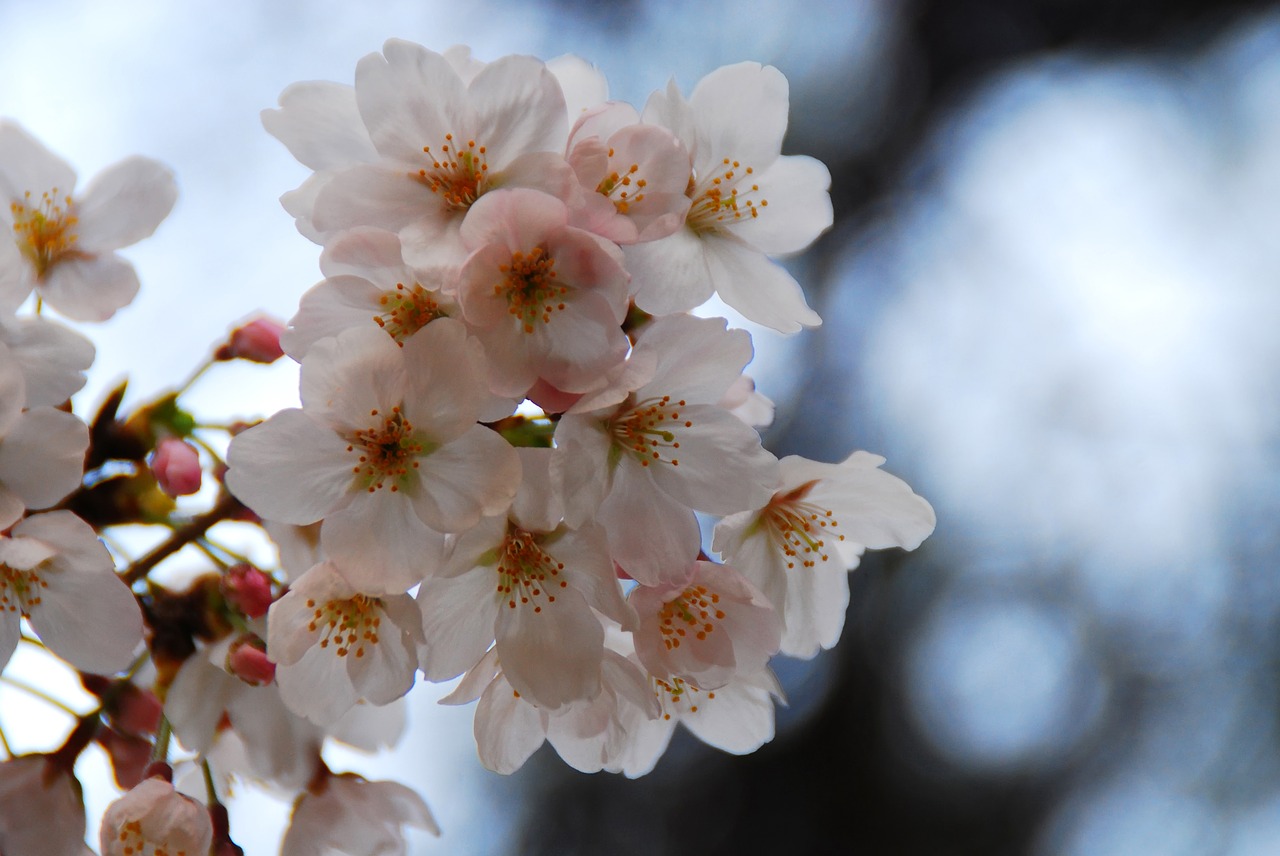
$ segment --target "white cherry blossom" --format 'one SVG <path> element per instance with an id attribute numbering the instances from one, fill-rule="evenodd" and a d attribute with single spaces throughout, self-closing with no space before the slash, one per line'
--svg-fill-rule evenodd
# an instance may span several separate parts
<path id="1" fill-rule="evenodd" d="M 471 79 L 464 79 L 448 58 L 412 43 L 394 39 L 385 43 L 382 53 L 366 55 L 356 67 L 355 94 L 360 116 L 379 155 L 378 161 L 337 170 L 316 195 L 311 221 L 322 233 L 366 225 L 398 232 L 403 242 L 405 262 L 419 267 L 464 257 L 457 230 L 473 203 L 497 187 L 532 187 L 569 200 L 578 192 L 576 179 L 561 155 L 569 131 L 564 99 L 558 82 L 542 63 L 529 57 L 508 56 L 480 68 Z"/>
<path id="2" fill-rule="evenodd" d="M 461 531 L 485 516 L 505 512 L 520 481 L 519 458 L 506 441 L 496 433 L 475 423 L 482 407 L 490 401 L 480 344 L 468 338 L 460 323 L 445 318 L 424 328 L 400 346 L 377 327 L 352 329 L 311 346 L 301 372 L 303 409 L 287 409 L 232 440 L 227 483 L 233 493 L 262 516 L 285 523 L 306 524 L 322 519 L 321 544 L 325 556 L 342 562 L 344 574 L 365 592 L 403 592 L 437 568 L 443 533 Z"/>
<path id="3" fill-rule="evenodd" d="M 28 856 L 94 856 L 85 843 L 85 808 L 80 783 L 67 771 L 57 766 L 50 755 L 21 755 L 0 763 L 0 853 Z M 40 818 L 40 823 L 33 823 L 32 818 Z"/>
<path id="4" fill-rule="evenodd" d="M 551 449 L 520 449 L 525 480 L 508 517 L 487 518 L 459 538 L 441 575 L 424 582 L 417 596 L 424 627 L 423 670 L 428 680 L 439 681 L 454 677 L 476 664 L 494 642 L 509 682 L 535 704 L 551 711 L 598 694 L 604 632 L 592 609 L 630 626 L 634 618 L 623 599 L 603 531 L 592 524 L 570 531 L 560 523 L 560 502 L 553 492 L 549 472 Z"/>
<path id="5" fill-rule="evenodd" d="M 111 557 L 92 528 L 69 511 L 54 511 L 29 517 L 14 526 L 10 536 L 0 535 L 0 668 L 9 660 L 20 638 L 20 618 L 26 618 L 47 648 L 82 671 L 109 675 L 128 666 L 142 640 L 142 615 L 128 587 L 117 577 Z"/>
<path id="6" fill-rule="evenodd" d="M 776 483 L 776 463 L 752 428 L 717 404 L 738 379 L 752 352 L 749 334 L 740 330 L 726 331 L 724 320 L 673 316 L 656 319 L 642 329 L 630 359 L 638 365 L 650 364 L 641 376 L 647 379 L 618 404 L 586 412 L 595 401 L 582 400 L 561 419 L 556 429 L 557 465 L 566 501 L 566 520 L 572 527 L 593 518 L 607 529 L 612 556 L 628 574 L 643 584 L 680 581 L 699 551 L 700 536 L 693 510 L 724 515 L 766 502 Z"/>
<path id="7" fill-rule="evenodd" d="M 319 783 L 303 793 L 295 804 L 290 824 L 281 846 L 281 856 L 315 856 L 319 854 L 344 854 L 348 856 L 406 856 L 405 827 L 423 830 L 438 836 L 441 832 L 424 800 L 410 789 L 395 782 L 369 781 L 350 773 L 339 775 L 325 775 Z"/>
<path id="8" fill-rule="evenodd" d="M 283 597 L 273 603 L 268 614 L 267 654 L 277 665 L 276 678 L 283 701 L 292 711 L 322 726 L 337 721 L 362 699 L 374 704 L 386 704 L 404 695 L 413 686 L 418 665 L 417 647 L 421 640 L 421 617 L 409 594 L 369 594 L 353 589 L 333 562 L 320 563 L 301 576 Z"/>
<path id="9" fill-rule="evenodd" d="M 102 856 L 204 856 L 209 853 L 214 833 L 208 809 L 189 797 L 175 790 L 172 784 L 154 776 L 143 781 L 107 807 L 100 829 L 100 845 Z"/>
<path id="10" fill-rule="evenodd" d="M 885 459 L 865 452 L 856 452 L 840 464 L 827 464 L 790 456 L 780 461 L 781 485 L 764 507 L 727 517 L 716 527 L 713 548 L 763 590 L 784 618 L 783 654 L 811 658 L 820 648 L 831 648 L 840 637 L 849 596 L 847 571 L 857 567 L 863 550 L 896 547 L 914 550 L 933 530 L 936 520 L 932 507 L 902 480 L 878 468 Z"/>
<path id="11" fill-rule="evenodd" d="M 654 92 L 644 110 L 643 121 L 670 129 L 692 154 L 693 168 L 688 187 L 691 204 L 683 228 L 664 240 L 627 247 L 626 254 L 638 306 L 657 315 L 693 309 L 714 293 L 750 320 L 787 333 L 822 321 L 808 305 L 796 279 L 767 257 L 799 252 L 831 225 L 833 216 L 828 191 L 831 176 L 821 162 L 805 156 L 779 156 L 787 122 L 789 93 L 786 79 L 775 67 L 746 62 L 719 68 L 700 80 L 687 101 L 672 81 L 665 91 Z"/>
<path id="12" fill-rule="evenodd" d="M 621 363 L 630 345 L 620 328 L 627 309 L 627 277 L 618 248 L 602 238 L 568 224 L 569 209 L 558 199 L 534 190 L 516 189 L 490 193 L 476 203 L 461 228 L 462 241 L 471 252 L 459 273 L 458 296 L 465 320 L 484 344 L 490 365 L 490 387 L 499 395 L 522 396 L 540 379 L 564 391 L 582 392 L 600 385 L 601 378 Z"/>
<path id="13" fill-rule="evenodd" d="M 105 169 L 78 197 L 73 195 L 76 177 L 70 166 L 12 121 L 0 121 L 0 226 L 11 235 L 18 251 L 16 259 L 11 249 L 1 252 L 0 309 L 15 309 L 33 288 L 46 303 L 71 319 L 86 321 L 104 321 L 132 300 L 140 285 L 133 267 L 114 251 L 148 237 L 168 214 L 177 198 L 176 182 L 168 168 L 148 158 L 131 157 Z M 11 267 L 20 262 L 16 277 Z"/>

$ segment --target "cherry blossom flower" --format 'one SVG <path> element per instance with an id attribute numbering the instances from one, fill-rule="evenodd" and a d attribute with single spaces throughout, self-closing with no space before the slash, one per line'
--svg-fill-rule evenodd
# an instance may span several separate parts
<path id="1" fill-rule="evenodd" d="M 686 584 L 654 586 L 639 586 L 628 597 L 640 618 L 633 639 L 637 656 L 651 675 L 679 677 L 685 684 L 707 691 L 728 684 L 736 674 L 756 673 L 778 651 L 782 626 L 776 611 L 758 589 L 731 567 L 703 561 L 696 562 Z"/>
<path id="2" fill-rule="evenodd" d="M 0 201 L 0 225 L 13 236 L 22 262 L 19 276 L 0 274 L 0 309 L 15 309 L 34 287 L 43 301 L 71 319 L 102 322 L 131 301 L 140 286 L 133 267 L 114 251 L 150 236 L 172 208 L 178 194 L 172 173 L 160 163 L 143 157 L 131 157 L 109 167 L 92 181 L 78 199 L 72 195 L 77 177 L 71 167 L 12 121 L 0 121 Z M 11 252 L 0 254 L 0 265 L 13 264 Z"/>
<path id="3" fill-rule="evenodd" d="M 646 585 L 682 581 L 700 547 L 700 536 L 693 510 L 724 515 L 766 502 L 776 483 L 776 464 L 753 429 L 718 405 L 751 356 L 750 336 L 742 330 L 727 331 L 723 320 L 673 316 L 654 320 L 641 331 L 630 361 L 637 365 L 648 364 L 643 380 L 620 404 L 589 410 L 597 402 L 584 398 L 559 421 L 556 432 L 558 472 L 566 500 L 566 522 L 572 527 L 592 518 L 606 528 L 613 557 L 631 577 Z"/>
<path id="4" fill-rule="evenodd" d="M 394 233 L 366 228 L 353 230 L 336 237 L 324 250 L 321 266 L 327 277 L 302 296 L 298 310 L 281 339 L 285 351 L 296 360 L 302 361 L 312 344 L 321 339 L 331 337 L 353 327 L 376 325 L 399 344 L 435 319 L 461 315 L 454 295 L 443 289 L 452 272 L 445 268 L 418 271 L 405 265 L 401 259 L 400 240 Z"/>
<path id="5" fill-rule="evenodd" d="M 311 221 L 322 232 L 370 225 L 400 233 L 406 263 L 424 267 L 464 256 L 457 231 L 472 203 L 497 187 L 530 187 L 567 200 L 579 191 L 573 173 L 561 156 L 568 131 L 564 99 L 556 79 L 541 62 L 528 57 L 509 56 L 486 65 L 466 81 L 447 58 L 410 42 L 387 40 L 382 53 L 365 56 L 356 67 L 355 94 L 360 115 L 379 157 L 376 163 L 358 164 L 337 170 L 317 194 Z"/>
<path id="6" fill-rule="evenodd" d="M 760 588 L 784 617 L 783 654 L 811 658 L 820 648 L 832 648 L 841 634 L 849 593 L 846 571 L 857 567 L 863 550 L 896 547 L 915 549 L 933 530 L 936 519 L 932 507 L 903 481 L 878 468 L 885 459 L 865 452 L 856 452 L 840 464 L 826 464 L 792 456 L 780 461 L 781 485 L 764 507 L 726 517 L 715 529 L 713 548 Z"/>
<path id="7" fill-rule="evenodd" d="M 175 790 L 172 784 L 156 776 L 144 780 L 110 805 L 104 814 L 100 830 L 100 844 L 102 856 L 205 856 L 209 851 L 214 836 L 209 812 L 203 805 Z"/>
<path id="8" fill-rule="evenodd" d="M 28 856 L 94 856 L 85 843 L 85 811 L 80 783 L 69 773 L 53 763 L 49 755 L 22 755 L 0 763 L 0 853 Z M 36 817 L 40 822 L 31 822 Z"/>
<path id="9" fill-rule="evenodd" d="M 290 824 L 281 846 L 281 856 L 313 856 L 317 854 L 346 854 L 350 856 L 405 856 L 404 827 L 420 829 L 439 836 L 440 830 L 424 801 L 409 788 L 394 782 L 370 781 L 351 773 L 338 775 L 325 775 L 316 786 L 303 793 L 295 805 Z"/>
<path id="10" fill-rule="evenodd" d="M 583 187 L 596 192 L 586 194 L 581 207 L 574 212 L 574 224 L 623 245 L 656 240 L 672 234 L 684 224 L 691 202 L 686 193 L 691 167 L 689 153 L 682 143 L 663 127 L 639 123 L 639 114 L 628 103 L 610 102 L 585 113 L 577 121 L 570 136 L 568 160 Z"/>
<path id="11" fill-rule="evenodd" d="M 277 664 L 276 677 L 284 703 L 294 712 L 324 726 L 334 722 L 362 699 L 383 705 L 405 694 L 413 685 L 418 667 L 417 648 L 422 638 L 421 617 L 411 597 L 407 594 L 375 596 L 355 590 L 334 564 L 327 562 L 317 565 L 300 577 L 283 597 L 272 605 L 268 614 L 267 654 Z"/>
<path id="12" fill-rule="evenodd" d="M 581 392 L 600 385 L 600 378 L 622 362 L 630 344 L 620 328 L 627 308 L 627 277 L 619 248 L 595 235 L 568 225 L 568 209 L 560 200 L 537 191 L 520 189 L 492 192 L 474 204 L 460 232 L 470 253 L 459 274 L 458 297 L 465 319 L 484 345 L 490 364 L 490 386 L 497 395 L 523 396 L 538 378 L 569 392 Z"/>
<path id="13" fill-rule="evenodd" d="M 687 191 L 692 203 L 682 229 L 664 240 L 627 247 L 626 253 L 637 304 L 648 312 L 665 314 L 693 309 L 716 292 L 729 305 L 751 320 L 786 333 L 819 324 L 821 319 L 806 304 L 802 290 L 793 277 L 766 257 L 800 252 L 832 223 L 829 173 L 821 162 L 804 156 L 779 156 L 787 122 L 789 93 L 786 79 L 776 68 L 748 62 L 721 67 L 701 79 L 687 101 L 672 82 L 664 92 L 655 92 L 644 109 L 642 121 L 669 128 L 692 153 L 693 167 Z"/>
<path id="14" fill-rule="evenodd" d="M 600 661 L 603 654 L 603 631 L 592 608 L 628 626 L 634 617 L 624 602 L 603 531 L 591 524 L 573 532 L 560 524 L 560 503 L 553 491 L 549 472 L 551 449 L 520 449 L 525 479 L 508 516 L 488 518 L 460 536 L 441 575 L 424 582 L 417 596 L 424 625 L 423 670 L 429 681 L 450 679 L 475 665 L 495 641 L 508 681 L 538 706 L 550 710 L 595 696 L 599 690 Z"/>
<path id="15" fill-rule="evenodd" d="M 302 410 L 288 409 L 233 439 L 229 450 L 227 483 L 232 492 L 261 516 L 286 523 L 307 524 L 322 519 L 321 542 L 325 555 L 341 562 L 346 577 L 364 592 L 403 592 L 436 569 L 443 533 L 462 531 L 484 516 L 505 512 L 520 481 L 519 458 L 503 437 L 475 423 L 481 407 L 489 400 L 481 345 L 467 337 L 460 323 L 445 318 L 424 328 L 400 346 L 377 328 L 353 329 L 314 344 L 301 368 Z"/>
<path id="16" fill-rule="evenodd" d="M 135 598 L 115 573 L 113 560 L 91 527 L 69 511 L 55 511 L 26 518 L 12 528 L 11 536 L 0 536 L 0 667 L 9 660 L 20 638 L 20 618 L 26 618 L 48 649 L 83 671 L 107 675 L 126 668 L 142 640 L 142 617 Z"/>

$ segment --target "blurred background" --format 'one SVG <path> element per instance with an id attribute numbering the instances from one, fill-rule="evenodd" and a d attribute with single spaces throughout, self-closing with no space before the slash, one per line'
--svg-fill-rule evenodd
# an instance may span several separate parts
<path id="1" fill-rule="evenodd" d="M 299 236 L 276 200 L 307 174 L 262 128 L 257 114 L 297 79 L 352 80 L 356 61 L 394 35 L 439 50 L 463 42 L 485 61 L 507 53 L 584 55 L 608 76 L 613 97 L 639 104 L 673 75 L 685 92 L 717 65 L 749 59 L 777 65 L 791 81 L 791 127 L 784 153 L 818 156 L 832 171 L 836 226 L 792 266 L 825 325 L 789 339 L 758 331 L 754 376 L 780 407 L 765 442 L 775 452 L 832 461 L 869 448 L 936 506 L 939 528 L 919 552 L 870 555 L 852 578 L 853 597 L 841 645 L 812 661 L 775 663 L 789 697 L 774 741 L 749 758 L 727 756 L 680 734 L 655 772 L 639 781 L 573 772 L 546 748 L 509 779 L 480 768 L 470 735 L 471 708 L 438 708 L 432 687 L 412 694 L 411 731 L 396 752 L 375 758 L 335 752 L 331 765 L 412 784 L 435 810 L 446 837 L 413 837 L 413 853 L 628 854 L 1068 854 L 1072 856 L 1265 856 L 1280 853 L 1280 637 L 1280 288 L 1280 10 L 1267 3 L 1196 0 L 706 0 L 502 0 L 385 2 L 0 0 L 0 108 L 89 176 L 132 152 L 155 156 L 175 167 L 183 195 L 154 238 L 128 251 L 144 282 L 138 301 L 91 335 L 101 355 L 77 408 L 86 413 L 126 373 L 136 402 L 178 381 L 235 322 L 261 309 L 285 319 L 318 276 L 318 248 Z M 192 401 L 207 415 L 261 416 L 296 402 L 296 369 L 232 366 L 202 381 Z M 249 854 L 273 853 L 289 807 L 249 787 L 232 809 L 232 832 Z M 20 700 L 2 694 L 7 729 Z M 87 759 L 83 776 L 102 778 L 101 759 Z M 95 786 L 91 814 L 114 796 Z"/>

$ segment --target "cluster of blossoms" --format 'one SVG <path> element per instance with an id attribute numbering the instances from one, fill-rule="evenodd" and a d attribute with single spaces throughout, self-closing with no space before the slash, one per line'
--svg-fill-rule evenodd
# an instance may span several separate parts
<path id="1" fill-rule="evenodd" d="M 231 776 L 268 782 L 298 794 L 283 852 L 403 853 L 402 827 L 437 828 L 421 798 L 399 785 L 330 772 L 319 754 L 327 738 L 370 748 L 393 743 L 404 723 L 399 701 L 417 682 L 460 679 L 445 703 L 474 702 L 479 759 L 496 772 L 514 772 L 545 741 L 576 769 L 642 775 L 654 767 L 679 722 L 713 747 L 747 753 L 771 738 L 778 685 L 767 663 L 777 653 L 808 658 L 838 641 L 849 596 L 847 576 L 865 548 L 916 547 L 934 528 L 932 508 L 864 451 L 834 465 L 769 454 L 756 429 L 772 420 L 772 406 L 743 372 L 754 354 L 748 333 L 691 313 L 714 293 L 747 318 L 785 333 L 820 323 L 794 279 L 770 257 L 804 250 L 831 222 L 827 169 L 812 158 L 780 155 L 788 112 L 788 83 L 776 69 L 747 62 L 713 71 L 686 97 L 673 83 L 637 108 L 609 98 L 603 76 L 579 58 L 477 60 L 458 47 L 441 54 L 395 39 L 357 64 L 354 86 L 315 82 L 290 86 L 263 123 L 314 174 L 282 200 L 303 234 L 320 244 L 323 280 L 306 294 L 286 330 L 261 321 L 238 329 L 214 356 L 270 361 L 283 352 L 300 364 L 301 405 L 234 432 L 223 462 L 173 393 L 122 418 L 114 395 L 88 427 L 59 404 L 79 388 L 93 348 L 43 317 L 0 322 L 0 619 L 1 664 L 20 640 L 19 614 L 44 646 L 86 674 L 85 686 L 103 701 L 58 751 L 0 764 L 0 818 L 36 784 L 48 812 L 79 804 L 69 762 L 92 740 L 107 748 L 126 794 L 103 819 L 103 853 L 234 853 L 217 782 Z M 150 160 L 125 161 L 74 198 L 70 170 L 14 126 L 0 125 L 0 193 L 12 200 L 13 243 L 0 239 L 0 310 L 15 311 L 30 295 L 72 319 L 104 319 L 132 297 L 137 279 L 112 250 L 148 235 L 174 202 L 172 178 Z M 213 508 L 174 527 L 173 537 L 118 571 L 94 530 L 124 522 L 158 522 L 153 495 L 194 493 L 207 465 L 223 480 Z M 208 536 L 219 521 L 245 518 L 260 522 L 279 549 L 278 569 L 239 563 Z M 152 568 L 187 543 L 202 546 L 214 569 L 185 592 L 169 592 L 147 579 Z M 205 768 L 207 811 L 175 789 L 167 751 L 170 730 Z M 36 833 L 0 819 L 0 852 L 80 853 L 34 842 Z M 700 525 L 719 517 L 707 546 Z"/>

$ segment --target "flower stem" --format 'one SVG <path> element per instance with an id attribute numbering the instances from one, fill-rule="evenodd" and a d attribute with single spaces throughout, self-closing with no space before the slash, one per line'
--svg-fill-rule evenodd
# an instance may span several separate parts
<path id="1" fill-rule="evenodd" d="M 169 538 L 132 564 L 120 576 L 129 586 L 143 578 L 162 561 L 189 544 L 202 538 L 208 530 L 216 524 L 232 517 L 241 512 L 243 507 L 239 501 L 229 493 L 224 491 L 215 505 L 207 512 L 194 518 L 187 524 L 175 530 Z"/>
<path id="2" fill-rule="evenodd" d="M 77 719 L 81 717 L 80 713 L 66 704 L 38 688 L 18 679 L 8 675 L 0 675 L 0 681 L 43 701 Z"/>
<path id="3" fill-rule="evenodd" d="M 170 740 L 172 732 L 171 724 L 166 716 L 162 714 L 157 731 L 156 739 L 151 758 L 152 763 L 163 763 L 167 762 L 168 753 Z"/>

